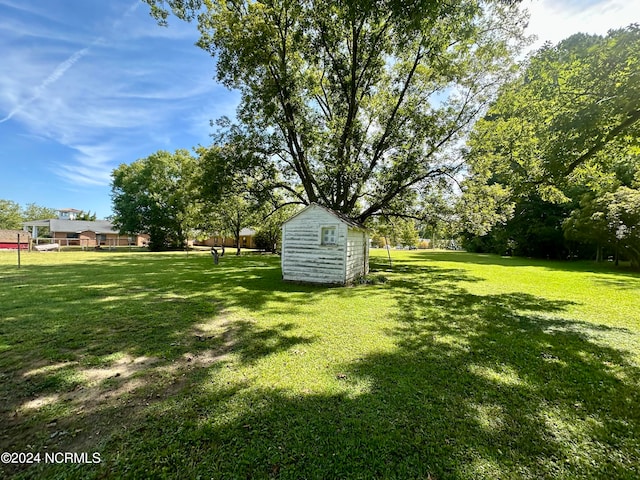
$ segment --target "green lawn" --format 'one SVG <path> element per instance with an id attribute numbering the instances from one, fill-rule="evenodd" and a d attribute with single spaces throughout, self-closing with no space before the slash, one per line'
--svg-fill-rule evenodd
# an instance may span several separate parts
<path id="1" fill-rule="evenodd" d="M 393 252 L 393 271 L 388 270 L 385 251 L 372 252 L 372 282 L 347 288 L 326 288 L 282 283 L 278 257 L 265 255 L 225 256 L 217 267 L 207 253 L 58 252 L 22 254 L 22 269 L 16 269 L 16 253 L 0 253 L 0 452 L 99 452 L 101 464 L 0 465 L 0 477 L 35 478 L 399 478 L 442 479 L 583 478 L 588 479 L 640 478 L 640 274 L 589 263 L 563 263 L 448 252 Z"/>

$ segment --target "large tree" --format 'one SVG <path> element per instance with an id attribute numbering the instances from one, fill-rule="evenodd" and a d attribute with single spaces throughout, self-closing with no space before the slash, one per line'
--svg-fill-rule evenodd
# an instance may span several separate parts
<path id="1" fill-rule="evenodd" d="M 627 155 L 628 149 L 638 145 L 640 134 L 640 26 L 632 25 L 626 28 L 610 31 L 607 36 L 576 34 L 554 46 L 547 44 L 530 58 L 518 78 L 504 86 L 497 101 L 492 105 L 485 117 L 476 124 L 470 143 L 471 150 L 469 157 L 473 174 L 483 177 L 490 171 L 493 179 L 507 185 L 517 194 L 526 195 L 535 191 L 547 200 L 560 201 L 566 198 L 565 189 L 579 182 L 584 171 L 596 169 L 605 172 L 611 170 L 619 157 Z"/>
<path id="2" fill-rule="evenodd" d="M 46 207 L 41 206 L 34 203 L 28 203 L 23 209 L 22 215 L 25 222 L 26 221 L 38 220 L 56 218 L 58 214 L 54 208 Z"/>
<path id="3" fill-rule="evenodd" d="M 122 164 L 112 172 L 112 198 L 114 214 L 113 223 L 124 233 L 148 233 L 150 237 L 150 248 L 156 250 L 172 247 L 179 248 L 186 244 L 187 237 L 198 221 L 199 206 L 193 195 L 192 184 L 197 168 L 197 161 L 187 150 L 178 150 L 174 153 L 159 151 L 146 158 L 140 159 L 130 164 Z"/>
<path id="4" fill-rule="evenodd" d="M 242 97 L 236 125 L 226 124 L 218 139 L 219 145 L 232 146 L 238 154 L 229 169 L 255 180 L 254 185 L 264 194 L 273 192 L 290 202 L 306 204 L 314 201 L 364 221 L 375 214 L 418 214 L 410 209 L 415 198 L 436 180 L 456 175 L 462 164 L 456 152 L 461 139 L 511 68 L 511 59 L 521 39 L 524 20 L 511 0 L 468 0 L 456 2 L 421 0 L 410 2 L 391 0 L 324 1 L 280 0 L 265 1 L 145 0 L 160 23 L 166 23 L 170 12 L 185 20 L 197 20 L 201 36 L 198 44 L 217 60 L 217 79 L 228 87 L 240 90 Z M 227 177 L 221 175 L 216 178 L 223 183 Z"/>
<path id="5" fill-rule="evenodd" d="M 19 204 L 13 201 L 9 200 L 0 199 L 0 229 L 20 229 L 23 218 L 21 208 Z"/>
<path id="6" fill-rule="evenodd" d="M 573 219 L 565 230 L 573 242 L 581 240 L 603 244 L 599 228 L 587 226 L 595 207 L 604 216 L 601 198 L 621 187 L 633 187 L 633 176 L 638 170 L 640 127 L 640 27 L 632 25 L 626 28 L 611 31 L 605 36 L 577 34 L 555 45 L 547 44 L 529 58 L 518 77 L 504 86 L 498 98 L 482 120 L 478 121 L 470 138 L 468 158 L 471 176 L 465 187 L 468 191 L 464 198 L 469 210 L 485 208 L 492 193 L 499 192 L 500 202 L 496 201 L 493 210 L 514 211 L 513 219 L 493 217 L 502 223 L 489 241 L 503 251 L 509 242 L 523 255 L 559 255 L 568 253 L 570 245 L 562 246 L 562 225 L 571 214 Z"/>

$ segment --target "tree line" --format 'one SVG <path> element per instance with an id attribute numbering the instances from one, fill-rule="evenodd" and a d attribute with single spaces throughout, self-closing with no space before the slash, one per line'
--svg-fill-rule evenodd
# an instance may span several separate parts
<path id="1" fill-rule="evenodd" d="M 425 235 L 458 235 L 469 250 L 558 258 L 617 256 L 639 263 L 638 232 L 639 199 L 638 130 L 640 123 L 639 26 L 617 29 L 604 36 L 577 34 L 556 45 L 547 44 L 519 63 L 517 57 L 529 40 L 523 35 L 526 19 L 517 1 L 401 2 L 394 0 L 331 2 L 288 0 L 266 2 L 179 0 L 145 0 L 162 26 L 173 17 L 197 23 L 201 36 L 197 44 L 215 59 L 217 80 L 242 95 L 235 119 L 219 118 L 211 145 L 190 151 L 160 152 L 113 171 L 114 220 L 125 231 L 148 231 L 154 248 L 182 244 L 191 232 L 227 232 L 237 236 L 241 226 L 270 221 L 275 226 L 294 209 L 315 201 L 364 223 L 381 235 L 398 224 L 413 239 L 409 226 Z"/>
<path id="2" fill-rule="evenodd" d="M 464 198 L 469 210 L 484 213 L 491 226 L 484 231 L 469 226 L 464 233 L 467 247 L 472 250 L 551 258 L 586 258 L 625 257 L 637 268 L 640 263 L 640 26 L 632 25 L 626 28 L 611 31 L 605 36 L 576 34 L 556 45 L 546 44 L 526 61 L 517 77 L 503 86 L 498 97 L 481 120 L 477 122 L 467 144 L 466 158 L 470 174 L 466 181 Z"/>
<path id="3" fill-rule="evenodd" d="M 56 217 L 56 210 L 38 205 L 34 203 L 29 203 L 23 206 L 18 203 L 11 200 L 4 199 L 0 199 L 0 229 L 22 229 L 22 223 L 28 221 L 52 218 Z"/>
<path id="4" fill-rule="evenodd" d="M 228 186 L 223 190 L 218 189 L 218 182 L 210 177 L 213 157 L 217 150 L 200 148 L 195 154 L 183 149 L 173 152 L 159 151 L 145 158 L 121 165 L 112 172 L 113 223 L 124 233 L 133 234 L 141 232 L 150 234 L 149 248 L 153 250 L 184 249 L 190 239 L 205 239 L 211 236 L 233 236 L 238 255 L 240 251 L 240 233 L 243 228 L 259 226 L 255 239 L 258 247 L 267 250 L 275 250 L 281 225 L 285 218 L 292 213 L 291 208 L 286 206 L 275 211 L 252 194 L 247 186 L 237 185 L 233 189 Z"/>

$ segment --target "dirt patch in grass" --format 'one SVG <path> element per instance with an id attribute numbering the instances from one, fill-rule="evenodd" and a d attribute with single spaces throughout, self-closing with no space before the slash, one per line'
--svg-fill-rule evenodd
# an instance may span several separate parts
<path id="1" fill-rule="evenodd" d="M 245 322 L 237 323 L 224 317 L 215 322 L 197 325 L 179 342 L 172 342 L 168 348 L 179 348 L 185 352 L 171 359 L 161 357 L 121 355 L 96 367 L 85 358 L 77 361 L 48 363 L 38 359 L 13 374 L 9 380 L 19 388 L 9 397 L 2 398 L 4 423 L 0 446 L 0 451 L 50 451 L 90 452 L 99 451 L 114 433 L 125 430 L 155 404 L 183 396 L 210 369 L 229 361 L 241 337 L 240 333 L 246 328 Z M 51 393 L 46 386 L 31 394 L 28 386 L 52 375 L 67 381 L 49 385 L 58 391 Z M 4 465 L 1 472 L 10 475 L 24 471 L 27 467 Z"/>

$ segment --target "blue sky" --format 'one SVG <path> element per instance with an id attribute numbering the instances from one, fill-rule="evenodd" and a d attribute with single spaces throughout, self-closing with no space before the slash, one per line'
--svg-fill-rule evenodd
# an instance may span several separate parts
<path id="1" fill-rule="evenodd" d="M 121 163 L 129 163 L 161 149 L 170 151 L 209 144 L 210 120 L 224 115 L 233 116 L 239 96 L 214 82 L 215 61 L 193 44 L 199 36 L 196 27 L 174 19 L 168 28 L 159 28 L 148 13 L 148 7 L 139 0 L 0 0 L 0 198 L 23 204 L 32 203 L 54 208 L 74 208 L 95 212 L 100 219 L 111 214 L 110 172 Z M 529 32 L 538 35 L 537 47 L 545 40 L 556 42 L 578 31 L 600 33 L 640 21 L 640 1 L 616 0 L 525 0 L 525 5 L 532 13 Z"/>

